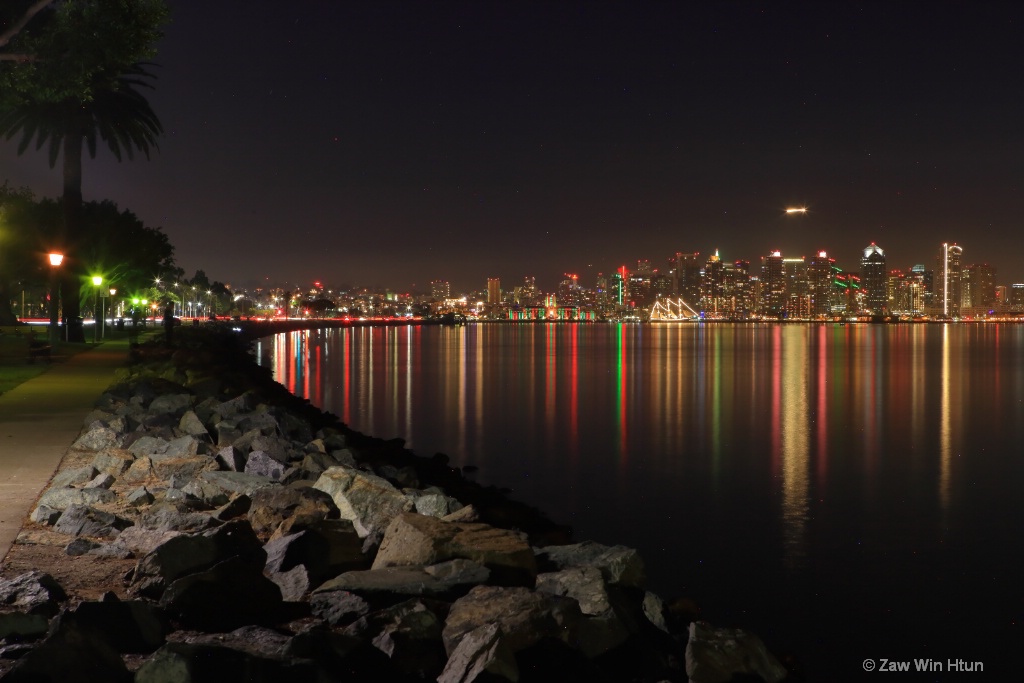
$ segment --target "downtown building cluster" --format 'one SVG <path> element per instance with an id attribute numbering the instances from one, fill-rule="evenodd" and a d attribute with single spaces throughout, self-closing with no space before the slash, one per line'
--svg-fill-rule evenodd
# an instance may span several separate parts
<path id="1" fill-rule="evenodd" d="M 535 278 L 530 277 L 506 292 L 497 279 L 489 279 L 486 290 L 464 300 L 477 302 L 475 313 L 501 319 L 647 319 L 662 310 L 676 312 L 672 315 L 717 320 L 777 319 L 781 320 L 868 319 L 975 319 L 1024 312 L 1024 284 L 997 287 L 995 268 L 986 263 L 964 263 L 964 249 L 956 244 L 941 244 L 932 263 L 892 269 L 881 246 L 873 243 L 862 249 L 858 270 L 844 270 L 823 250 L 809 257 L 786 257 L 779 251 L 771 251 L 754 264 L 745 260 L 727 261 L 717 250 L 711 254 L 676 252 L 662 269 L 640 259 L 633 270 L 623 265 L 611 274 L 598 274 L 592 288 L 582 286 L 577 275 L 566 275 L 554 292 L 544 293 L 537 289 Z M 439 295 L 448 282 L 434 282 L 434 294 Z"/>

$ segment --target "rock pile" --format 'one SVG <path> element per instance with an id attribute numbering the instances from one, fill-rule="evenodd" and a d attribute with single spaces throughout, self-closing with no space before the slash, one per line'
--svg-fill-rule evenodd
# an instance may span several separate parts
<path id="1" fill-rule="evenodd" d="M 184 341 L 175 352 L 141 347 L 119 383 L 101 397 L 71 450 L 91 456 L 91 464 L 59 471 L 31 514 L 31 523 L 68 536 L 67 555 L 136 560 L 122 587 L 97 601 L 75 601 L 49 576 L 38 571 L 0 582 L 0 658 L 15 661 L 4 678 L 11 681 L 386 681 L 675 681 L 783 680 L 787 673 L 753 635 L 680 621 L 644 584 L 644 563 L 633 548 L 569 542 L 566 533 L 542 515 L 463 478 L 441 458 L 417 458 L 396 442 L 382 442 L 351 432 L 331 416 L 312 409 L 269 380 L 231 337 L 204 334 Z"/>

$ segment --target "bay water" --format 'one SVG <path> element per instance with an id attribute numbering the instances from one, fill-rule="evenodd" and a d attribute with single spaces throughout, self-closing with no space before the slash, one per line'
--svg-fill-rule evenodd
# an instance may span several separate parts
<path id="1" fill-rule="evenodd" d="M 478 482 L 511 488 L 513 497 L 543 509 L 554 521 L 572 526 L 575 538 L 637 547 L 647 563 L 650 588 L 666 598 L 688 597 L 711 624 L 752 629 L 777 652 L 791 653 L 804 665 L 809 680 L 862 680 L 864 660 L 982 662 L 989 675 L 1017 671 L 1015 651 L 1023 645 L 1024 593 L 1021 578 L 1024 466 L 1024 326 L 1004 324 L 495 324 L 372 326 L 292 332 L 257 341 L 256 355 L 289 390 L 339 417 L 353 429 L 382 438 L 400 437 L 419 455 L 447 454 L 455 466 L 473 465 Z"/>

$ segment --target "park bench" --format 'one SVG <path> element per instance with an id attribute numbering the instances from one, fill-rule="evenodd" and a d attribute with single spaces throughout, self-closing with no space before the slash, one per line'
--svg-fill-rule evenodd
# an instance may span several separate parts
<path id="1" fill-rule="evenodd" d="M 29 339 L 28 363 L 34 364 L 36 359 L 40 357 L 45 358 L 49 362 L 51 358 L 51 352 L 52 348 L 51 344 L 45 341 L 33 339 Z"/>

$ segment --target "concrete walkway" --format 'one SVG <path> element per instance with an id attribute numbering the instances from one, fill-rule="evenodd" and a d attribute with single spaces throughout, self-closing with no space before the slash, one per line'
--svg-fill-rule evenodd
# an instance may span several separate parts
<path id="1" fill-rule="evenodd" d="M 34 503 L 55 472 L 68 449 L 80 433 L 84 419 L 102 393 L 114 382 L 114 369 L 124 366 L 128 361 L 129 339 L 105 342 L 54 364 L 45 372 L 0 395 L 0 559 L 6 556 Z"/>

